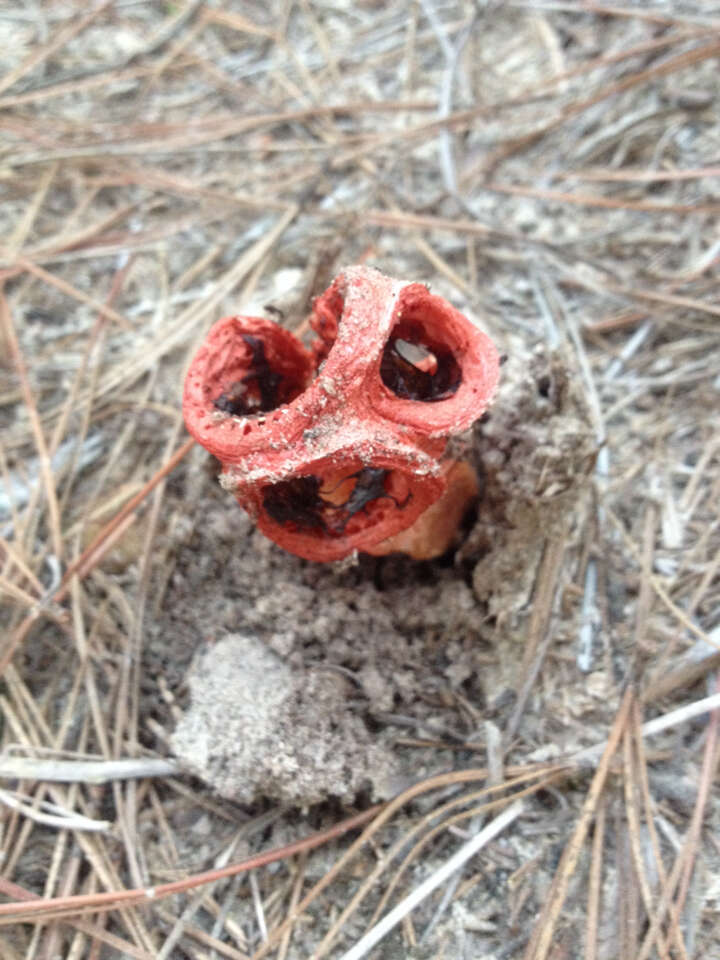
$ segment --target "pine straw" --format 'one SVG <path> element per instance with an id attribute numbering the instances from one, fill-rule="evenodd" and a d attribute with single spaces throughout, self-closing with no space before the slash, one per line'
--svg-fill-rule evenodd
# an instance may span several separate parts
<path id="1" fill-rule="evenodd" d="M 93 7 L 61 1 L 0 11 L 5 75 L 0 81 L 2 187 L 0 446 L 0 589 L 2 593 L 2 893 L 2 957 L 285 957 L 362 955 L 362 934 L 446 860 L 451 852 L 522 795 L 499 836 L 387 937 L 403 950 L 497 957 L 700 957 L 720 954 L 720 795 L 716 791 L 720 679 L 720 448 L 717 431 L 718 185 L 717 18 L 692 1 L 633 8 L 557 2 L 374 4 L 234 4 L 228 12 L 206 1 L 157 6 L 112 0 Z M 600 446 L 594 510 L 584 519 L 586 548 L 579 566 L 557 540 L 545 553 L 515 684 L 518 700 L 504 730 L 488 722 L 463 743 L 404 738 L 404 747 L 430 757 L 438 748 L 482 756 L 481 764 L 428 779 L 382 807 L 339 813 L 329 807 L 310 818 L 277 810 L 239 810 L 183 776 L 162 758 L 162 731 L 141 709 L 140 657 L 146 624 L 159 610 L 172 567 L 171 532 L 188 517 L 163 509 L 174 471 L 193 445 L 184 440 L 177 402 L 183 367 L 211 320 L 261 297 L 275 298 L 280 270 L 298 269 L 286 321 L 296 326 L 335 265 L 367 259 L 394 274 L 427 278 L 454 301 L 480 313 L 497 338 L 545 339 L 564 350 L 584 384 Z M 216 837 L 189 843 L 183 827 L 203 814 Z M 351 845 L 341 837 L 365 824 Z"/>

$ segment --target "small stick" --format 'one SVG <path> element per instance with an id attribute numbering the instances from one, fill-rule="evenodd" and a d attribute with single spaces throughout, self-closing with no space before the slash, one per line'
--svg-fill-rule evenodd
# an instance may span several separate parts
<path id="1" fill-rule="evenodd" d="M 679 708 L 645 723 L 641 728 L 641 734 L 643 738 L 651 737 L 680 724 L 712 711 L 720 709 L 720 693 L 716 693 L 705 698 Z M 584 749 L 572 755 L 571 762 L 583 765 L 587 763 L 595 764 L 605 748 L 605 744 L 597 744 L 597 745 Z"/>
<path id="2" fill-rule="evenodd" d="M 603 855 L 607 804 L 604 794 L 600 799 L 596 815 L 592 847 L 592 852 L 588 890 L 585 947 L 585 960 L 596 960 L 598 949 L 598 933 L 603 861 Z"/>
<path id="3" fill-rule="evenodd" d="M 588 831 L 604 789 L 611 761 L 622 738 L 634 697 L 633 688 L 628 686 L 591 784 L 573 833 L 564 850 L 545 905 L 538 918 L 525 955 L 525 960 L 546 960 L 551 947 L 555 929 L 565 901 L 570 880 L 575 870 Z"/>
<path id="4" fill-rule="evenodd" d="M 93 8 L 83 17 L 77 20 L 70 18 L 70 23 L 55 35 L 51 42 L 40 48 L 35 50 L 13 70 L 8 73 L 0 81 L 0 94 L 11 87 L 30 71 L 67 44 L 73 37 L 80 33 L 100 14 L 113 4 L 115 0 L 106 0 Z"/>
<path id="5" fill-rule="evenodd" d="M 129 518 L 144 499 L 165 476 L 173 470 L 194 445 L 194 441 L 190 437 L 169 460 L 151 479 L 116 515 L 103 529 L 78 559 L 69 566 L 58 589 L 53 596 L 51 602 L 60 603 L 67 594 L 73 578 L 76 574 L 83 576 L 97 563 L 109 548 L 112 533 L 125 521 L 132 522 Z M 6 647 L 0 658 L 0 676 L 2 675 L 17 649 L 24 640 L 40 612 L 40 607 L 27 616 L 7 642 Z"/>
<path id="6" fill-rule="evenodd" d="M 2 284 L 0 284 L 0 324 L 3 328 L 10 353 L 17 370 L 38 453 L 40 467 L 47 498 L 53 547 L 53 551 L 58 560 L 62 557 L 63 547 L 59 506 L 53 476 L 49 452 L 30 385 L 27 368 L 18 341 L 11 315 Z"/>
<path id="7" fill-rule="evenodd" d="M 340 960 L 360 960 L 406 916 L 439 886 L 443 884 L 473 856 L 513 822 L 524 811 L 523 803 L 519 801 L 510 806 L 493 820 L 402 901 L 371 930 L 358 941 L 353 948 L 343 954 Z"/>
<path id="8" fill-rule="evenodd" d="M 130 331 L 134 328 L 121 314 L 51 273 L 21 255 L 16 261 L 14 265 L 34 275 L 46 283 L 55 287 L 68 296 L 89 306 L 105 317 L 112 320 L 125 330 Z"/>
<path id="9" fill-rule="evenodd" d="M 106 832 L 112 824 L 108 821 L 95 820 L 62 808 L 43 800 L 42 804 L 49 812 L 44 812 L 19 798 L 16 794 L 0 788 L 0 802 L 10 808 L 17 811 L 29 819 L 40 824 L 61 829 L 72 829 L 80 831 L 95 831 Z"/>
<path id="10" fill-rule="evenodd" d="M 284 859 L 290 856 L 317 848 L 370 821 L 383 811 L 383 805 L 379 804 L 341 822 L 286 846 L 262 853 L 223 868 L 208 871 L 155 887 L 140 889 L 106 891 L 96 894 L 78 895 L 41 900 L 0 904 L 0 925 L 17 922 L 18 915 L 25 922 L 43 922 L 47 919 L 69 913 L 81 913 L 96 909 L 107 909 L 130 905 L 138 905 L 188 890 Z M 408 793 L 418 794 L 423 791 L 417 789 L 403 793 L 401 802 L 407 799 Z M 395 805 L 385 805 L 385 812 Z M 11 919 L 3 922 L 2 917 Z"/>
<path id="11" fill-rule="evenodd" d="M 651 213 L 666 214 L 670 212 L 684 214 L 701 212 L 708 213 L 716 213 L 720 211 L 720 204 L 716 203 L 685 204 L 675 203 L 664 204 L 648 201 L 634 201 L 577 193 L 571 193 L 520 185 L 504 184 L 493 182 L 483 182 L 483 189 L 503 194 L 523 196 L 556 203 L 564 203 L 609 209 L 620 209 Z"/>
<path id="12" fill-rule="evenodd" d="M 175 776 L 179 771 L 177 765 L 170 761 L 162 758 L 136 758 L 109 760 L 61 760 L 8 756 L 0 758 L 0 779 L 16 779 L 49 782 L 78 783 L 98 785 L 117 780 L 166 776 Z"/>

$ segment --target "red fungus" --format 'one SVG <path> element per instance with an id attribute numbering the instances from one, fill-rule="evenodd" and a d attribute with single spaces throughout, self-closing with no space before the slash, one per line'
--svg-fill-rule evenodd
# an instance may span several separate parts
<path id="1" fill-rule="evenodd" d="M 222 482 L 254 518 L 262 532 L 292 553 L 316 561 L 337 560 L 356 550 L 383 552 L 383 544 L 413 524 L 447 489 L 448 462 L 442 460 L 448 438 L 472 425 L 490 404 L 498 382 L 498 354 L 490 339 L 443 299 L 430 293 L 424 285 L 393 280 L 368 267 L 348 267 L 315 302 L 310 324 L 318 337 L 309 352 L 292 333 L 263 318 L 229 317 L 215 324 L 193 361 L 186 379 L 183 408 L 189 433 L 223 463 Z"/>

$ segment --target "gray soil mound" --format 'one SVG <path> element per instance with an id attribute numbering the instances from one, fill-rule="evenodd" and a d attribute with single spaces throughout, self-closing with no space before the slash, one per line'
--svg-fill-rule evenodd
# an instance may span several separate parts
<path id="1" fill-rule="evenodd" d="M 377 788 L 390 764 L 388 752 L 375 746 L 364 722 L 345 707 L 353 685 L 349 679 L 329 670 L 294 671 L 259 638 L 232 634 L 207 649 L 195 662 L 189 682 L 193 705 L 179 723 L 172 740 L 176 753 L 184 759 L 189 769 L 213 784 L 220 793 L 249 803 L 257 793 L 269 794 L 291 803 L 321 802 L 331 795 L 351 797 L 370 784 L 365 771 L 370 771 Z"/>

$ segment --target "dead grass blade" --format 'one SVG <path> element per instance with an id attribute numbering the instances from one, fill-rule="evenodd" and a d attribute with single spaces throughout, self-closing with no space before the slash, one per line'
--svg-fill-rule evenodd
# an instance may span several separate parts
<path id="1" fill-rule="evenodd" d="M 60 586 L 51 599 L 51 603 L 60 603 L 66 596 L 71 584 L 76 576 L 82 578 L 97 564 L 113 543 L 113 535 L 117 536 L 119 530 L 126 530 L 128 526 L 134 522 L 136 510 L 148 495 L 178 464 L 194 445 L 194 440 L 188 439 L 163 467 L 159 469 L 138 494 L 131 498 L 128 502 L 99 533 L 78 559 L 67 568 Z M 19 646 L 23 641 L 36 621 L 40 609 L 36 609 L 20 625 L 9 640 L 0 658 L 0 676 L 3 674 Z"/>
<path id="2" fill-rule="evenodd" d="M 444 882 L 484 846 L 514 821 L 523 812 L 523 805 L 519 801 L 512 804 L 495 817 L 489 824 L 480 831 L 438 870 L 424 881 L 371 930 L 352 948 L 342 955 L 341 960 L 361 960 L 373 946 L 385 937 L 389 931 Z"/>
<path id="3" fill-rule="evenodd" d="M 0 926 L 22 922 L 44 922 L 50 919 L 74 916 L 132 905 L 146 905 L 172 895 L 190 890 L 209 883 L 314 849 L 371 820 L 378 812 L 378 807 L 373 807 L 357 815 L 347 819 L 332 827 L 281 848 L 258 855 L 224 868 L 210 871 L 180 880 L 145 889 L 119 890 L 102 893 L 5 904 L 0 904 Z"/>
<path id="4" fill-rule="evenodd" d="M 131 330 L 132 328 L 129 322 L 119 313 L 95 298 L 76 288 L 62 279 L 47 271 L 23 257 L 19 257 L 13 266 L 29 272 L 48 284 L 55 287 L 70 297 L 89 306 L 98 313 L 116 323 L 125 330 Z"/>
<path id="5" fill-rule="evenodd" d="M 77 20 L 70 16 L 68 25 L 57 33 L 53 39 L 46 45 L 35 50 L 14 69 L 8 72 L 4 77 L 0 78 L 0 94 L 11 88 L 16 82 L 60 50 L 73 38 L 84 30 L 113 4 L 113 0 L 104 0 Z"/>
<path id="6" fill-rule="evenodd" d="M 483 185 L 484 189 L 503 194 L 529 197 L 553 203 L 567 203 L 609 209 L 616 209 L 658 214 L 675 213 L 683 214 L 702 213 L 720 213 L 720 204 L 716 203 L 685 204 L 679 203 L 661 203 L 597 196 L 580 193 L 571 193 L 522 185 L 507 184 L 494 181 Z"/>
<path id="7" fill-rule="evenodd" d="M 0 324 L 19 378 L 38 456 L 43 485 L 48 506 L 50 528 L 54 553 L 59 563 L 63 555 L 63 547 L 60 512 L 49 452 L 30 384 L 27 367 L 19 345 L 10 311 L 2 284 L 0 284 Z"/>
<path id="8" fill-rule="evenodd" d="M 400 837 L 381 860 L 376 868 L 368 873 L 357 891 L 330 928 L 313 955 L 313 960 L 321 960 L 328 952 L 342 930 L 357 910 L 381 875 L 399 854 L 417 835 L 423 834 L 413 845 L 395 871 L 369 921 L 368 928 L 379 924 L 379 918 L 398 884 L 411 864 L 419 859 L 420 852 L 440 833 L 457 824 L 484 814 L 500 810 L 547 787 L 565 774 L 563 770 L 540 770 L 509 779 L 505 784 L 492 785 L 460 796 L 433 810 L 432 814 L 420 819 L 415 826 Z M 464 806 L 477 800 L 484 800 L 479 805 L 446 818 L 433 828 L 430 824 L 459 806 Z M 528 786 L 522 786 L 529 780 L 537 780 Z M 485 799 L 498 794 L 495 800 Z"/>
<path id="9" fill-rule="evenodd" d="M 658 940 L 660 929 L 667 912 L 671 911 L 671 922 L 676 926 L 679 922 L 679 916 L 682 911 L 697 851 L 702 824 L 717 762 L 718 727 L 720 723 L 720 710 L 716 709 L 711 715 L 703 758 L 701 778 L 690 827 L 671 871 L 663 885 L 659 899 L 652 914 L 647 932 L 638 955 L 638 960 L 648 960 L 654 945 Z M 720 682 L 716 687 L 720 693 Z"/>
<path id="10" fill-rule="evenodd" d="M 591 824 L 595 816 L 598 804 L 605 788 L 611 761 L 621 742 L 630 713 L 634 697 L 633 688 L 627 687 L 596 772 L 589 789 L 573 833 L 566 846 L 554 877 L 548 898 L 534 927 L 530 942 L 524 955 L 525 960 L 546 960 L 552 944 L 555 929 L 564 904 L 569 882 L 574 872 Z"/>
<path id="11" fill-rule="evenodd" d="M 606 839 L 605 832 L 607 805 L 605 794 L 602 794 L 598 802 L 593 833 L 590 872 L 588 888 L 587 913 L 585 936 L 585 960 L 597 960 L 598 952 L 598 932 L 601 901 L 604 844 Z"/>

